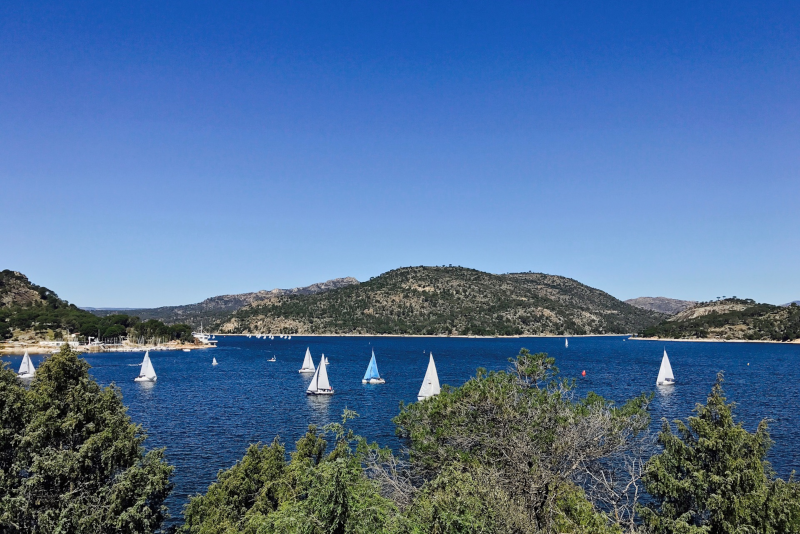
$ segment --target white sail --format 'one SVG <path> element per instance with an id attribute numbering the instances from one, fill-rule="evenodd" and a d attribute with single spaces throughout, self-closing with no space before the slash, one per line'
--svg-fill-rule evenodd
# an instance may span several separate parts
<path id="1" fill-rule="evenodd" d="M 146 352 L 142 363 L 139 377 L 137 377 L 136 381 L 155 381 L 157 377 L 150 359 L 149 356 L 149 352 L 150 351 Z"/>
<path id="2" fill-rule="evenodd" d="M 316 393 L 318 389 L 318 385 L 319 369 L 318 367 L 315 371 L 315 372 L 307 389 L 307 393 Z"/>
<path id="3" fill-rule="evenodd" d="M 310 351 L 310 348 L 307 348 L 302 366 L 299 372 L 314 372 L 315 368 L 313 362 Z"/>
<path id="4" fill-rule="evenodd" d="M 218 363 L 215 358 L 216 357 L 212 358 L 212 365 L 218 365 Z"/>
<path id="5" fill-rule="evenodd" d="M 675 382 L 673 372 L 665 349 L 664 352 L 659 373 L 657 379 L 657 386 L 664 385 L 674 385 Z"/>
<path id="6" fill-rule="evenodd" d="M 433 357 L 431 352 L 428 367 L 420 390 L 418 394 L 418 400 L 422 400 L 440 393 L 440 385 Z"/>
<path id="7" fill-rule="evenodd" d="M 25 378 L 31 378 L 35 376 L 35 368 L 26 349 L 18 373 L 19 376 Z"/>
<path id="8" fill-rule="evenodd" d="M 565 348 L 568 348 L 569 344 L 568 346 L 568 340 L 569 339 L 565 338 Z"/>
<path id="9" fill-rule="evenodd" d="M 332 390 L 329 382 L 325 363 L 324 362 L 324 356 L 323 354 L 319 367 L 319 372 L 317 385 L 317 389 L 323 391 L 328 390 Z"/>

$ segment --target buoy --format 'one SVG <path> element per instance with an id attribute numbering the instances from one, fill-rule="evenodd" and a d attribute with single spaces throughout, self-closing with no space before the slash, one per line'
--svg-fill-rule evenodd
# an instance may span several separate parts
<path id="1" fill-rule="evenodd" d="M 582 372 L 582 376 L 586 377 L 584 376 L 586 376 L 586 372 L 584 369 Z"/>
<path id="2" fill-rule="evenodd" d="M 750 364 L 748 361 L 747 365 L 749 366 Z"/>

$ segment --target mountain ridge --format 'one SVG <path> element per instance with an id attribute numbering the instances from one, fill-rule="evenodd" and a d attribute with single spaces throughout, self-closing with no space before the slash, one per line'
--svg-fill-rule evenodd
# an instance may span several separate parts
<path id="1" fill-rule="evenodd" d="M 204 321 L 207 323 L 216 320 L 220 317 L 256 302 L 267 301 L 275 297 L 291 295 L 308 295 L 360 283 L 354 277 L 342 277 L 291 289 L 276 289 L 236 294 L 219 295 L 205 299 L 199 303 L 151 308 L 83 308 L 101 317 L 122 312 L 140 317 L 142 320 L 155 319 L 161 320 L 167 324 L 184 323 L 197 327 Z"/>
<path id="2" fill-rule="evenodd" d="M 668 298 L 666 297 L 639 297 L 632 299 L 627 299 L 624 302 L 637 307 L 671 315 L 676 314 L 696 304 L 698 301 L 692 301 Z"/>
<path id="3" fill-rule="evenodd" d="M 360 284 L 312 295 L 277 296 L 266 301 L 253 303 L 223 318 L 213 326 L 222 333 L 346 334 L 439 335 L 566 335 L 628 333 L 660 322 L 666 315 L 631 306 L 602 291 L 565 277 L 540 273 L 511 273 L 498 275 L 460 267 L 418 267 L 397 268 Z"/>

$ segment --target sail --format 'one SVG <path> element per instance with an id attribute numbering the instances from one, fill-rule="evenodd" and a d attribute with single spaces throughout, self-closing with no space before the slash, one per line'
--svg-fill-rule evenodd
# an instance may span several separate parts
<path id="1" fill-rule="evenodd" d="M 569 344 L 568 346 L 568 340 L 569 339 L 565 338 L 565 348 L 568 348 Z"/>
<path id="2" fill-rule="evenodd" d="M 379 379 L 380 377 L 377 366 L 374 350 L 372 352 L 372 356 L 365 374 L 363 380 L 368 381 L 371 379 Z"/>
<path id="3" fill-rule="evenodd" d="M 26 375 L 30 374 L 31 376 L 35 375 L 35 369 L 33 365 L 27 350 L 26 350 L 24 354 L 20 368 L 18 374 L 21 375 Z"/>
<path id="4" fill-rule="evenodd" d="M 657 379 L 657 385 L 661 385 L 674 383 L 674 377 L 673 372 L 665 349 L 664 352 L 659 373 Z"/>
<path id="5" fill-rule="evenodd" d="M 314 366 L 310 351 L 310 348 L 307 348 L 307 351 L 306 351 L 304 360 L 301 369 L 310 370 L 314 369 Z"/>
<path id="6" fill-rule="evenodd" d="M 440 393 L 440 385 L 433 357 L 431 352 L 428 367 L 420 390 L 418 394 L 418 400 L 420 400 L 436 395 Z"/>
<path id="7" fill-rule="evenodd" d="M 318 381 L 320 372 L 320 368 L 316 368 L 315 372 L 307 389 L 307 393 L 316 393 L 318 389 Z M 320 367 L 325 367 L 321 365 Z"/>
<path id="8" fill-rule="evenodd" d="M 215 358 L 216 357 L 212 358 L 212 365 L 217 365 L 218 362 L 217 362 Z"/>
<path id="9" fill-rule="evenodd" d="M 144 358 L 141 368 L 140 376 L 153 380 L 157 378 L 157 377 L 149 357 L 149 352 L 146 352 Z"/>
<path id="10" fill-rule="evenodd" d="M 317 390 L 330 390 L 331 388 L 328 378 L 325 362 L 324 354 L 321 359 L 318 371 Z"/>

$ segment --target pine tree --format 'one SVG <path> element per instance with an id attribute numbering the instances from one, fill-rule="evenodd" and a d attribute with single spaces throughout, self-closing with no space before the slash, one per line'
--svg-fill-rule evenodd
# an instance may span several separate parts
<path id="1" fill-rule="evenodd" d="M 791 479 L 787 482 L 777 478 L 765 458 L 772 442 L 764 419 L 753 434 L 734 421 L 733 412 L 735 404 L 726 402 L 722 386 L 723 376 L 721 372 L 705 404 L 695 407 L 696 416 L 689 417 L 687 422 L 675 421 L 677 434 L 665 420 L 659 441 L 665 450 L 649 459 L 644 480 L 646 489 L 655 501 L 639 512 L 650 530 L 657 533 L 705 534 L 762 533 L 779 533 L 800 532 L 800 487 Z"/>
<path id="2" fill-rule="evenodd" d="M 0 445 L 2 449 L 0 456 L 0 532 L 12 534 L 90 533 L 149 533 L 158 530 L 167 515 L 164 502 L 172 487 L 169 479 L 173 468 L 163 460 L 163 450 L 143 451 L 145 436 L 140 427 L 131 422 L 118 389 L 112 387 L 102 388 L 90 377 L 88 364 L 66 346 L 61 352 L 49 358 L 40 366 L 29 390 L 19 384 L 13 372 L 6 368 L 0 369 Z"/>

